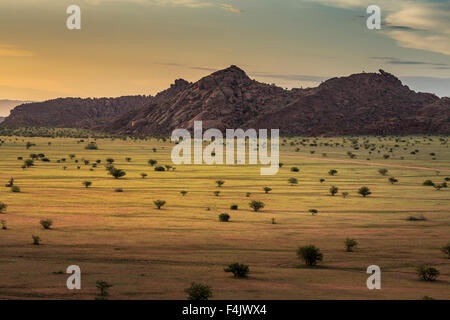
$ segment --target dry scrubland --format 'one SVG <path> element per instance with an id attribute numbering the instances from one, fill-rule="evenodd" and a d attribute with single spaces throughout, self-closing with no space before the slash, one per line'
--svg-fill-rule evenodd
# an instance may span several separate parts
<path id="1" fill-rule="evenodd" d="M 427 178 L 438 184 L 450 175 L 450 142 L 444 143 L 437 137 L 382 138 L 359 138 L 360 145 L 367 139 L 378 148 L 369 155 L 370 148 L 352 149 L 351 138 L 345 138 L 345 146 L 325 146 L 325 143 L 343 142 L 343 138 L 310 139 L 301 145 L 302 138 L 288 139 L 281 148 L 281 161 L 284 165 L 276 176 L 260 176 L 258 166 L 178 166 L 174 172 L 157 172 L 146 162 L 153 158 L 163 165 L 171 165 L 170 152 L 173 144 L 154 139 L 133 141 L 97 139 L 99 150 L 84 150 L 88 140 L 77 144 L 78 139 L 3 137 L 4 144 L 0 148 L 0 200 L 9 206 L 0 219 L 6 221 L 8 229 L 0 231 L 0 299 L 93 299 L 97 293 L 95 281 L 104 280 L 113 285 L 110 291 L 111 299 L 185 299 L 184 290 L 193 280 L 211 285 L 215 299 L 421 299 L 425 296 L 441 299 L 450 299 L 450 260 L 440 250 L 450 239 L 450 193 L 448 187 L 440 190 L 422 184 Z M 324 261 L 312 268 L 304 267 L 296 255 L 297 246 L 315 244 L 324 253 Z M 69 291 L 66 287 L 66 268 L 74 263 L 82 269 L 82 291 Z M 382 289 L 370 291 L 366 287 L 366 268 L 374 263 L 382 268 Z M 235 279 L 222 269 L 233 261 L 249 265 L 250 273 L 248 279 Z M 415 269 L 424 264 L 434 266 L 442 273 L 436 282 L 418 280 Z M 114 158 L 115 166 L 126 171 L 126 176 L 117 180 L 108 175 L 104 167 L 106 158 Z M 21 169 L 23 162 L 31 153 L 44 153 L 52 162 L 35 161 L 35 167 Z M 352 252 L 345 252 L 344 239 L 356 238 L 360 245 Z M 252 212 L 248 205 L 250 200 L 259 200 L 267 204 L 261 212 Z M 14 193 L 4 186 L 12 176 L 21 193 Z M 38 222 L 42 219 L 53 219 L 52 230 L 44 230 Z M 365 199 L 356 191 L 365 184 L 373 193 Z M 442 169 L 440 171 L 393 167 L 388 165 L 417 166 Z M 380 166 L 330 161 L 332 159 L 385 164 Z M 161 210 L 157 210 L 152 202 L 158 198 L 168 202 Z M 219 222 L 219 213 L 230 213 L 230 223 Z M 408 216 L 426 216 L 427 221 L 407 221 Z M 328 191 L 332 185 L 339 187 L 338 195 L 332 197 Z M 39 235 L 42 245 L 32 245 L 32 235 Z M 291 176 L 298 179 L 299 185 L 290 186 L 287 181 Z M 387 181 L 392 175 L 400 181 L 393 186 Z M 91 171 L 92 163 L 98 159 L 103 162 Z M 219 179 L 226 181 L 220 189 L 214 182 Z M 385 177 L 377 171 L 386 167 L 389 171 Z M 328 175 L 329 169 L 337 169 L 337 176 Z M 92 181 L 92 186 L 86 189 L 82 181 Z M 25 147 L 27 141 L 35 143 L 28 151 Z M 349 159 L 348 150 L 357 155 L 356 159 Z M 267 186 L 273 189 L 268 195 L 262 189 Z M 232 204 L 238 204 L 238 211 L 229 210 Z M 313 216 L 308 209 L 318 209 L 318 214 Z M 290 172 L 292 166 L 299 167 L 299 172 Z M 145 180 L 140 177 L 142 171 L 149 175 Z M 90 160 L 90 165 L 84 165 L 80 159 Z M 347 198 L 342 198 L 342 192 L 350 192 Z M 114 192 L 115 188 L 123 188 L 123 193 Z M 189 192 L 183 197 L 179 192 L 183 190 Z M 212 193 L 221 190 L 219 198 Z M 77 170 L 76 158 L 82 168 Z M 76 154 L 72 161 L 68 154 Z M 67 158 L 65 163 L 55 160 Z M 309 146 L 315 140 L 318 146 Z"/>

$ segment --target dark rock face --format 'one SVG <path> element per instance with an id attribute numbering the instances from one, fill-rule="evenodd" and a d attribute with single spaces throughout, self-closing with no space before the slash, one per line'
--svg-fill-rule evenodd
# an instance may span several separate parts
<path id="1" fill-rule="evenodd" d="M 377 73 L 364 73 L 338 78 L 329 79 L 316 88 L 287 90 L 250 79 L 242 69 L 232 66 L 205 77 L 194 83 L 179 79 L 168 89 L 153 97 L 140 96 L 111 99 L 59 99 L 37 104 L 30 104 L 17 107 L 5 121 L 5 125 L 29 125 L 64 126 L 102 129 L 114 133 L 142 135 L 167 135 L 177 128 L 192 129 L 195 120 L 202 120 L 204 128 L 217 128 L 223 130 L 227 128 L 276 128 L 283 135 L 415 134 L 450 134 L 450 98 L 440 98 L 431 94 L 414 92 L 404 85 L 394 76 L 381 70 Z"/>
<path id="2" fill-rule="evenodd" d="M 59 127 L 92 128 L 100 126 L 110 122 L 114 118 L 128 111 L 138 109 L 143 107 L 153 100 L 153 97 L 145 96 L 126 96 L 117 98 L 96 98 L 92 99 L 68 98 L 62 98 L 36 103 L 29 103 L 18 106 L 12 110 L 10 116 L 6 118 L 2 125 L 9 126 L 38 126 Z"/>

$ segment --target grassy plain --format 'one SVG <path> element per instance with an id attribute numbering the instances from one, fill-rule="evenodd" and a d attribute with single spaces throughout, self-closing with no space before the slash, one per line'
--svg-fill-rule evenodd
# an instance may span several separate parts
<path id="1" fill-rule="evenodd" d="M 370 155 L 366 148 L 353 149 L 350 138 L 321 138 L 305 140 L 298 138 L 287 139 L 280 149 L 280 160 L 284 165 L 276 176 L 260 176 L 259 166 L 227 166 L 179 165 L 174 172 L 156 172 L 147 162 L 150 158 L 171 166 L 170 154 L 173 144 L 154 139 L 133 141 L 97 139 L 99 150 L 84 150 L 88 140 L 79 144 L 75 138 L 38 138 L 4 137 L 0 150 L 0 200 L 9 206 L 0 219 L 6 221 L 8 229 L 0 232 L 0 299 L 93 299 L 97 293 L 95 281 L 104 280 L 114 285 L 110 290 L 112 299 L 185 299 L 184 290 L 193 280 L 211 285 L 215 299 L 420 299 L 425 296 L 450 300 L 450 260 L 440 250 L 450 239 L 450 193 L 448 188 L 438 189 L 421 185 L 427 178 L 438 184 L 450 175 L 450 142 L 444 143 L 438 137 L 370 138 L 358 137 L 360 146 L 366 139 L 377 147 Z M 314 268 L 304 268 L 296 256 L 297 246 L 315 244 L 324 253 L 324 261 Z M 69 291 L 66 287 L 66 267 L 79 264 L 82 271 L 82 290 Z M 442 273 L 436 282 L 419 281 L 414 268 L 424 264 L 434 266 Z M 381 290 L 368 290 L 366 268 L 374 264 L 382 267 Z M 234 279 L 222 269 L 234 261 L 251 266 L 248 279 Z M 126 177 L 114 180 L 104 169 L 105 158 L 115 158 L 115 166 L 126 171 Z M 28 158 L 31 153 L 44 153 L 52 162 L 35 161 L 35 167 L 21 169 L 23 162 L 16 157 Z M 354 252 L 345 252 L 344 241 L 347 237 L 357 239 L 359 245 Z M 248 205 L 250 200 L 259 200 L 267 204 L 261 212 L 252 212 Z M 14 193 L 4 186 L 12 176 L 21 193 Z M 52 230 L 43 230 L 39 223 L 40 219 L 53 219 Z M 365 199 L 356 192 L 362 186 L 368 186 L 373 193 Z M 160 211 L 155 208 L 153 201 L 159 198 L 168 202 Z M 231 215 L 230 223 L 219 222 L 218 215 L 225 212 Z M 407 221 L 407 216 L 426 216 L 427 221 Z M 42 245 L 32 245 L 32 234 L 42 238 Z M 331 196 L 328 191 L 333 184 L 339 188 L 337 196 Z M 297 177 L 299 184 L 291 187 L 287 182 L 290 177 Z M 393 186 L 387 181 L 392 175 L 400 181 Z M 380 168 L 388 168 L 387 177 L 377 172 Z M 96 169 L 91 167 L 97 158 L 103 161 Z M 84 188 L 82 181 L 92 181 L 92 187 Z M 338 175 L 328 176 L 329 169 L 337 169 Z M 354 160 L 347 157 L 348 150 L 358 156 Z M 215 181 L 221 179 L 226 183 L 218 189 Z M 263 192 L 265 185 L 273 189 L 268 195 Z M 28 151 L 25 147 L 27 141 L 35 143 Z M 232 204 L 238 204 L 238 211 L 229 210 Z M 318 209 L 318 214 L 314 216 L 307 210 Z M 290 172 L 292 166 L 299 167 L 299 172 Z M 148 173 L 147 178 L 141 179 L 141 172 Z M 115 188 L 123 188 L 123 193 L 114 192 Z M 349 192 L 348 198 L 342 197 L 341 192 Z M 212 193 L 221 190 L 219 198 Z M 86 166 L 81 159 L 91 160 Z M 426 170 L 408 167 L 433 168 Z M 318 146 L 310 146 L 314 139 Z M 76 154 L 72 161 L 68 154 Z M 67 162 L 56 162 L 65 157 Z M 181 190 L 189 191 L 184 197 Z"/>

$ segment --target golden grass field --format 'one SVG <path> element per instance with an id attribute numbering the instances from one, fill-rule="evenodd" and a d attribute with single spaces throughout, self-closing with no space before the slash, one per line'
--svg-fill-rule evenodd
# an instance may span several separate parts
<path id="1" fill-rule="evenodd" d="M 438 137 L 415 137 L 393 138 L 359 137 L 360 144 L 367 139 L 378 147 L 371 155 L 368 149 L 353 150 L 350 138 L 345 138 L 344 146 L 325 146 L 332 142 L 342 143 L 344 138 L 311 138 L 303 145 L 295 144 L 303 138 L 289 138 L 280 149 L 280 160 L 284 165 L 276 176 L 260 176 L 259 166 L 231 166 L 179 165 L 174 172 L 155 172 L 147 161 L 154 158 L 161 164 L 172 165 L 169 155 L 174 144 L 153 139 L 132 141 L 97 139 L 99 150 L 84 150 L 88 141 L 76 143 L 80 139 L 1 137 L 4 142 L 0 149 L 0 200 L 9 206 L 0 219 L 6 221 L 8 229 L 0 232 L 0 299 L 94 299 L 97 294 L 96 280 L 105 280 L 112 285 L 110 299 L 186 299 L 185 289 L 194 281 L 208 284 L 213 290 L 213 299 L 419 299 L 428 296 L 437 299 L 450 299 L 450 259 L 439 249 L 450 241 L 450 193 L 448 187 L 440 190 L 422 184 L 427 178 L 438 184 L 450 175 L 450 142 L 443 143 Z M 314 268 L 304 267 L 296 255 L 297 247 L 309 244 L 317 245 L 324 255 L 324 261 Z M 66 267 L 79 264 L 82 272 L 82 290 L 69 291 L 66 286 Z M 250 273 L 248 279 L 235 279 L 222 269 L 234 261 L 249 265 Z M 415 268 L 424 264 L 436 267 L 442 273 L 436 282 L 418 280 Z M 368 290 L 366 268 L 374 264 L 381 267 L 381 290 Z M 114 180 L 105 170 L 105 158 L 115 158 L 114 166 L 126 170 L 126 177 Z M 35 161 L 35 167 L 21 169 L 23 161 L 32 153 L 44 153 L 52 162 Z M 360 243 L 354 252 L 345 252 L 344 241 L 347 237 L 356 239 Z M 261 212 L 254 212 L 248 207 L 249 200 L 259 200 L 267 204 Z M 14 193 L 4 186 L 12 176 L 21 193 Z M 373 193 L 365 199 L 356 192 L 362 186 L 368 186 Z M 46 218 L 54 220 L 52 230 L 44 230 L 39 222 Z M 159 198 L 168 202 L 160 211 L 155 208 L 153 201 Z M 219 222 L 219 213 L 230 213 L 230 223 Z M 407 221 L 406 217 L 423 215 L 428 221 Z M 39 235 L 43 245 L 32 245 L 32 235 Z M 340 189 L 336 196 L 331 196 L 328 191 L 332 184 Z M 300 184 L 291 187 L 286 180 L 297 177 Z M 387 181 L 392 175 L 400 181 L 393 186 Z M 91 164 L 98 159 L 103 162 L 91 172 Z M 386 177 L 377 172 L 380 168 L 390 169 Z M 219 190 L 215 183 L 219 178 L 226 182 Z M 339 170 L 336 176 L 328 176 L 329 169 Z M 358 155 L 354 160 L 347 156 L 348 150 Z M 229 209 L 232 203 L 240 206 L 236 212 Z M 265 185 L 273 189 L 268 195 L 263 192 Z M 91 180 L 92 186 L 87 189 L 81 184 Z M 27 141 L 35 143 L 28 151 L 25 147 Z M 298 166 L 301 172 L 290 172 L 292 166 Z M 313 208 L 320 212 L 315 216 L 307 211 Z M 149 175 L 145 180 L 140 177 L 142 171 Z M 84 165 L 80 159 L 90 160 L 90 165 Z M 180 193 L 181 189 L 189 192 L 184 198 Z M 222 191 L 218 198 L 212 193 L 216 190 Z M 61 158 L 67 158 L 66 163 L 56 163 Z M 347 198 L 342 197 L 341 192 L 350 192 Z M 308 146 L 314 139 L 319 146 Z M 123 188 L 123 193 L 114 192 L 115 188 Z M 421 150 L 413 156 L 410 152 L 416 149 Z M 392 155 L 386 161 L 384 153 Z M 72 161 L 68 154 L 76 154 Z M 80 161 L 78 171 L 75 159 Z M 430 170 L 406 167 L 424 167 Z"/>

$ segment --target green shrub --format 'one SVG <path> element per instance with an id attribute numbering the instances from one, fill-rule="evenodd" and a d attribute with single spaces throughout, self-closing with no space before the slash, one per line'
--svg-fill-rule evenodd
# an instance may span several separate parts
<path id="1" fill-rule="evenodd" d="M 423 183 L 424 186 L 434 186 L 435 184 L 430 180 L 425 180 Z"/>
<path id="2" fill-rule="evenodd" d="M 288 183 L 292 186 L 293 186 L 297 184 L 298 184 L 298 179 L 293 177 L 288 179 Z"/>
<path id="3" fill-rule="evenodd" d="M 106 300 L 109 295 L 109 291 L 108 290 L 114 285 L 112 285 L 105 281 L 96 281 L 96 286 L 99 291 L 98 298 L 95 299 L 98 300 Z"/>
<path id="4" fill-rule="evenodd" d="M 217 180 L 216 183 L 218 187 L 220 187 L 226 182 L 222 180 L 221 180 Z"/>
<path id="5" fill-rule="evenodd" d="M 0 201 L 0 213 L 4 213 L 6 210 L 8 206 L 8 205 Z"/>
<path id="6" fill-rule="evenodd" d="M 268 194 L 271 190 L 272 192 L 272 188 L 268 187 L 264 187 L 263 189 L 266 194 Z"/>
<path id="7" fill-rule="evenodd" d="M 309 245 L 307 246 L 303 246 L 298 248 L 297 251 L 297 255 L 306 265 L 311 266 L 315 266 L 318 262 L 323 260 L 323 254 L 319 251 L 321 250 L 313 245 Z"/>
<path id="8" fill-rule="evenodd" d="M 145 179 L 148 175 L 146 173 L 142 173 L 140 174 L 143 179 Z"/>
<path id="9" fill-rule="evenodd" d="M 85 181 L 82 183 L 85 187 L 86 188 L 90 187 L 92 184 L 92 182 L 90 181 Z"/>
<path id="10" fill-rule="evenodd" d="M 160 210 L 166 203 L 166 201 L 162 200 L 155 200 L 154 203 L 158 210 Z"/>
<path id="11" fill-rule="evenodd" d="M 118 179 L 126 175 L 126 172 L 124 170 L 113 167 L 110 167 L 108 171 L 109 171 L 109 174 L 113 176 L 116 179 Z"/>
<path id="12" fill-rule="evenodd" d="M 333 176 L 337 174 L 339 172 L 335 169 L 330 169 L 332 170 L 329 170 L 328 174 L 331 176 Z"/>
<path id="13" fill-rule="evenodd" d="M 86 150 L 97 150 L 98 148 L 97 144 L 95 142 L 92 142 L 88 143 L 85 147 Z"/>
<path id="14" fill-rule="evenodd" d="M 188 192 L 184 190 L 183 190 L 179 192 L 182 194 L 180 195 L 185 196 Z"/>
<path id="15" fill-rule="evenodd" d="M 14 185 L 11 187 L 11 191 L 14 193 L 20 193 L 21 191 L 20 187 L 15 185 Z"/>
<path id="16" fill-rule="evenodd" d="M 382 168 L 378 170 L 379 173 L 384 176 L 388 173 L 388 169 Z"/>
<path id="17" fill-rule="evenodd" d="M 252 200 L 249 204 L 250 207 L 256 212 L 257 212 L 261 209 L 265 207 L 265 204 L 263 202 L 255 200 Z"/>
<path id="18" fill-rule="evenodd" d="M 238 210 L 238 205 L 237 204 L 233 204 L 230 206 L 230 210 Z"/>
<path id="19" fill-rule="evenodd" d="M 53 225 L 53 221 L 50 219 L 42 219 L 44 220 L 40 220 L 40 222 L 41 226 L 45 229 L 51 229 L 52 223 Z"/>
<path id="20" fill-rule="evenodd" d="M 335 186 L 331 186 L 333 187 L 330 187 L 329 191 L 332 196 L 333 196 L 338 193 L 339 189 Z"/>
<path id="21" fill-rule="evenodd" d="M 165 168 L 162 166 L 157 166 L 159 167 L 155 167 L 154 170 L 157 171 L 161 172 L 165 171 Z"/>
<path id="22" fill-rule="evenodd" d="M 441 251 L 449 256 L 447 257 L 450 258 L 450 241 L 448 244 L 441 248 Z"/>
<path id="23" fill-rule="evenodd" d="M 228 273 L 229 272 L 231 272 L 235 278 L 243 278 L 247 277 L 248 274 L 250 270 L 249 271 L 249 266 L 242 264 L 236 263 L 232 263 L 234 264 L 230 264 L 227 268 L 224 268 L 224 271 Z"/>
<path id="24" fill-rule="evenodd" d="M 405 220 L 412 221 L 427 221 L 427 218 L 423 215 L 419 215 L 421 216 L 416 217 L 418 216 L 411 216 L 407 217 L 407 219 Z"/>
<path id="25" fill-rule="evenodd" d="M 344 242 L 346 249 L 347 252 L 352 252 L 354 247 L 355 247 L 359 244 L 358 243 L 355 239 L 347 238 Z"/>
<path id="26" fill-rule="evenodd" d="M 2 230 L 7 230 L 7 222 L 5 220 L 1 220 L 0 223 L 2 227 Z"/>
<path id="27" fill-rule="evenodd" d="M 364 186 L 362 187 L 358 190 L 358 193 L 362 195 L 364 197 L 365 197 L 371 194 L 370 189 L 368 187 Z"/>
<path id="28" fill-rule="evenodd" d="M 391 177 L 387 180 L 392 184 L 394 184 L 398 182 L 398 180 L 396 178 L 392 177 Z"/>
<path id="29" fill-rule="evenodd" d="M 149 161 L 148 159 L 148 164 L 152 166 L 153 166 L 158 163 L 157 160 L 151 159 Z"/>
<path id="30" fill-rule="evenodd" d="M 222 222 L 228 222 L 230 218 L 230 215 L 226 213 L 223 213 L 219 215 L 219 220 Z"/>
<path id="31" fill-rule="evenodd" d="M 428 281 L 435 281 L 436 279 L 440 274 L 440 273 L 436 268 L 432 267 L 425 266 L 421 266 L 416 269 L 416 271 L 418 276 L 421 280 Z"/>
<path id="32" fill-rule="evenodd" d="M 32 235 L 33 243 L 33 245 L 40 245 L 40 242 L 41 240 L 39 236 Z"/>
<path id="33" fill-rule="evenodd" d="M 298 167 L 291 167 L 290 170 L 292 172 L 299 172 L 300 171 Z"/>
<path id="34" fill-rule="evenodd" d="M 318 210 L 316 209 L 309 209 L 309 211 L 314 217 L 318 212 Z"/>
<path id="35" fill-rule="evenodd" d="M 207 285 L 199 283 L 192 282 L 190 287 L 184 290 L 186 294 L 188 294 L 187 300 L 188 299 L 189 300 L 196 301 L 207 300 L 212 297 L 212 292 L 211 288 Z"/>

